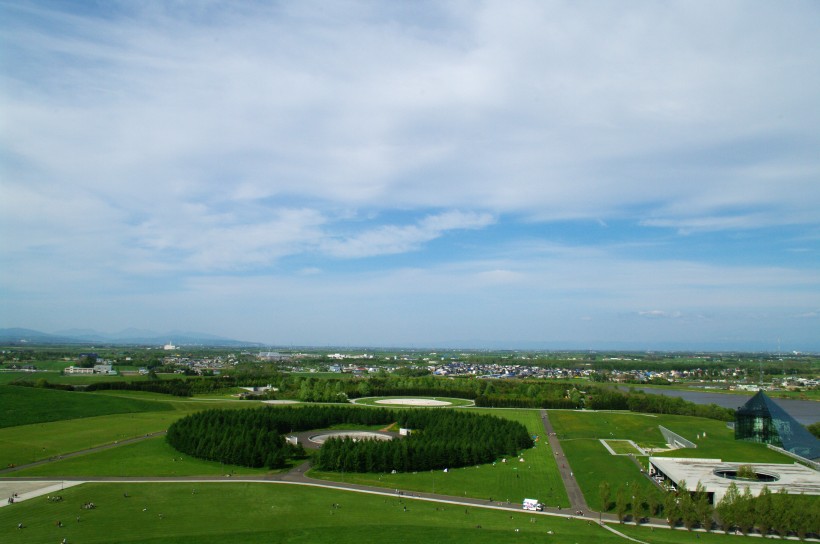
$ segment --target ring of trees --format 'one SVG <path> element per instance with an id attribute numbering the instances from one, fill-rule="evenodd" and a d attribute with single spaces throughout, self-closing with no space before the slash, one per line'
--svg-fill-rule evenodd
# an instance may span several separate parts
<path id="1" fill-rule="evenodd" d="M 491 462 L 501 456 L 514 454 L 533 445 L 532 439 L 523 424 L 493 416 L 446 410 L 402 409 L 361 409 L 333 406 L 313 406 L 233 410 L 208 410 L 182 418 L 171 425 L 166 437 L 169 444 L 179 451 L 203 459 L 250 467 L 283 468 L 289 458 L 304 457 L 302 446 L 292 446 L 285 441 L 284 434 L 325 428 L 340 424 L 363 425 L 385 425 L 396 423 L 401 427 L 412 429 L 410 436 L 394 440 L 353 440 L 349 437 L 328 439 L 314 457 L 313 466 L 322 470 L 357 472 L 402 472 L 460 467 Z"/>

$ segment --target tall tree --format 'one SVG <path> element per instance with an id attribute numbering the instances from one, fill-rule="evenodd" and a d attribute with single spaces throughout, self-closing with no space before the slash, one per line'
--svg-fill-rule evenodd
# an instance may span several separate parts
<path id="1" fill-rule="evenodd" d="M 696 512 L 696 516 L 702 528 L 709 532 L 712 528 L 714 507 L 710 504 L 707 491 L 699 480 L 696 489 L 694 499 L 694 505 Z"/>
<path id="2" fill-rule="evenodd" d="M 814 510 L 803 512 L 795 517 L 793 524 L 794 530 L 801 541 L 804 540 L 809 532 L 817 532 L 820 528 L 818 521 L 819 516 L 815 508 Z M 804 497 L 804 492 L 801 492 L 801 497 Z"/>
<path id="3" fill-rule="evenodd" d="M 761 533 L 764 537 L 770 532 L 776 523 L 776 519 L 777 513 L 774 507 L 773 497 L 768 487 L 765 484 L 759 495 L 754 501 L 755 517 L 756 524 Z"/>
<path id="4" fill-rule="evenodd" d="M 631 502 L 633 519 L 636 525 L 640 524 L 645 515 L 643 491 L 637 482 L 633 482 L 632 489 L 633 494 Z"/>
<path id="5" fill-rule="evenodd" d="M 602 481 L 599 485 L 599 491 L 600 507 L 601 511 L 608 511 L 610 506 L 611 492 L 610 485 L 608 481 Z"/>
<path id="6" fill-rule="evenodd" d="M 698 517 L 693 498 L 690 492 L 688 491 L 685 480 L 681 480 L 679 484 L 679 505 L 681 518 L 685 527 L 690 531 L 698 521 Z"/>
<path id="7" fill-rule="evenodd" d="M 677 493 L 675 491 L 669 490 L 665 495 L 663 500 L 664 514 L 671 528 L 674 528 L 677 524 L 680 515 L 679 510 Z"/>
<path id="8" fill-rule="evenodd" d="M 755 518 L 754 499 L 748 486 L 746 486 L 737 503 L 737 515 L 736 522 L 742 532 L 747 533 L 752 529 L 755 523 Z"/>
<path id="9" fill-rule="evenodd" d="M 792 521 L 793 514 L 792 509 L 788 507 L 787 503 L 788 499 L 788 490 L 784 487 L 776 494 L 775 507 L 774 525 L 773 527 L 777 532 L 781 538 L 786 538 L 787 534 L 791 531 L 793 522 Z"/>
<path id="10" fill-rule="evenodd" d="M 651 489 L 647 494 L 647 498 L 648 516 L 650 517 L 655 516 L 659 508 L 657 492 L 655 489 Z"/>
<path id="11" fill-rule="evenodd" d="M 726 493 L 716 506 L 716 511 L 724 531 L 727 533 L 737 524 L 738 517 L 737 512 L 739 504 L 740 495 L 736 484 L 733 480 L 728 487 Z"/>
<path id="12" fill-rule="evenodd" d="M 615 505 L 616 514 L 620 523 L 624 523 L 623 522 L 627 509 L 627 502 L 626 493 L 623 487 L 624 486 L 620 486 L 616 492 Z"/>

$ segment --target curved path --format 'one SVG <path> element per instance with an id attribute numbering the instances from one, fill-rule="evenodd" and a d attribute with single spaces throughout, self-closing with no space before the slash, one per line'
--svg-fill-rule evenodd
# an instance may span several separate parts
<path id="1" fill-rule="evenodd" d="M 314 479 L 305 475 L 311 466 L 308 460 L 286 472 L 265 476 L 165 477 L 90 477 L 61 479 L 52 477 L 17 479 L 10 477 L 0 477 L 0 497 L 17 495 L 16 503 L 85 483 L 97 482 L 118 483 L 258 483 L 311 486 L 349 491 L 456 505 L 460 507 L 491 509 L 519 513 L 523 512 L 520 504 L 413 491 L 393 490 L 372 486 Z M 561 465 L 559 469 L 571 504 L 571 510 L 545 507 L 543 512 L 525 511 L 529 516 L 549 516 L 584 519 L 590 522 L 594 520 L 575 479 L 558 440 L 555 435 L 546 410 L 542 414 L 542 420 L 549 442 Z M 1 471 L 3 473 L 110 448 L 160 435 L 165 432 L 160 432 L 72 453 Z M 641 541 L 623 534 L 609 526 L 621 523 L 614 514 L 598 514 L 603 528 L 628 540 L 641 543 Z M 666 529 L 670 528 L 663 520 L 652 519 L 640 526 Z M 0 507 L 10 506 L 4 499 Z"/>
<path id="2" fill-rule="evenodd" d="M 409 492 L 356 484 L 310 479 L 305 473 L 311 464 L 307 461 L 286 472 L 269 476 L 237 477 L 224 476 L 216 477 L 147 477 L 143 478 L 137 477 L 120 478 L 112 477 L 99 477 L 60 481 L 53 478 L 32 478 L 24 481 L 10 478 L 0 478 L 0 490 L 5 492 L 13 487 L 21 488 L 18 502 L 55 492 L 73 486 L 91 482 L 126 483 L 249 483 L 310 486 L 395 497 L 410 500 L 417 500 L 447 504 L 468 508 L 491 509 L 519 513 L 525 513 L 529 516 L 549 516 L 593 521 L 586 517 L 580 517 L 565 510 L 547 508 L 542 512 L 523 511 L 518 503 L 491 502 L 486 500 L 429 493 Z M 611 515 L 604 515 L 601 524 L 603 528 L 627 540 L 647 544 L 615 530 L 607 525 L 620 523 Z M 644 527 L 669 528 L 665 523 L 643 523 Z M 6 501 L 0 501 L 0 507 L 7 506 Z"/>
<path id="3" fill-rule="evenodd" d="M 314 479 L 305 475 L 311 466 L 308 460 L 286 472 L 263 476 L 163 477 L 104 477 L 60 478 L 48 477 L 17 479 L 5 475 L 19 470 L 109 449 L 163 435 L 167 431 L 160 431 L 95 447 L 68 453 L 27 464 L 0 470 L 0 498 L 18 494 L 17 502 L 52 493 L 58 490 L 88 482 L 133 483 L 177 483 L 182 482 L 219 483 L 241 482 L 276 483 L 313 486 L 367 493 L 438 502 L 468 507 L 490 508 L 518 512 L 522 512 L 520 504 L 438 494 L 399 490 L 391 491 L 382 487 Z M 544 512 L 527 512 L 532 515 L 543 515 L 592 520 L 597 516 L 601 522 L 613 524 L 620 523 L 616 515 L 590 511 L 550 421 L 547 410 L 541 410 L 542 423 L 551 448 L 555 455 L 557 465 L 571 506 L 569 510 L 544 506 Z M 297 434 L 301 442 L 310 449 L 319 447 L 308 438 L 320 431 L 315 430 Z M 644 526 L 668 528 L 664 520 L 650 519 Z M 6 501 L 1 500 L 0 507 L 9 505 Z"/>

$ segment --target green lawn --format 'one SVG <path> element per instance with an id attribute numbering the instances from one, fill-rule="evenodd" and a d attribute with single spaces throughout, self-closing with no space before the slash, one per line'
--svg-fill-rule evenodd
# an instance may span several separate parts
<path id="1" fill-rule="evenodd" d="M 0 412 L 0 428 L 52 421 L 65 420 L 113 414 L 171 410 L 167 404 L 139 399 L 130 399 L 99 395 L 91 393 L 6 385 L 0 385 L 0 404 L 3 408 Z"/>
<path id="2" fill-rule="evenodd" d="M 99 484 L 66 489 L 63 503 L 50 503 L 42 498 L 0 508 L 0 531 L 4 542 L 58 542 L 65 537 L 70 542 L 220 542 L 334 542 L 446 542 L 625 542 L 611 533 L 586 523 L 520 513 L 495 512 L 474 508 L 443 506 L 404 499 L 281 484 Z M 599 509 L 599 482 L 609 481 L 613 500 L 618 487 L 629 482 L 648 491 L 654 488 L 628 456 L 611 456 L 597 439 L 631 439 L 643 446 L 660 447 L 664 442 L 657 425 L 661 424 L 699 444 L 699 448 L 672 453 L 762 462 L 775 453 L 757 444 L 737 443 L 723 422 L 678 416 L 649 416 L 631 413 L 550 411 L 550 418 L 560 436 L 567 458 L 558 462 L 569 462 L 591 508 Z M 400 489 L 519 503 L 525 497 L 537 498 L 549 506 L 569 506 L 558 472 L 555 455 L 545 441 L 539 410 L 468 409 L 521 422 L 539 439 L 535 448 L 523 452 L 524 463 L 512 456 L 508 462 L 413 474 L 368 474 L 310 473 L 316 477 Z M 0 466 L 24 463 L 166 429 L 177 418 L 206 408 L 246 408 L 257 403 L 169 397 L 152 393 L 125 391 L 100 394 L 69 393 L 107 401 L 164 403 L 167 411 L 118 414 L 0 428 Z M 220 464 L 195 459 L 172 450 L 162 436 L 9 474 L 18 477 L 149 476 L 214 476 L 230 470 Z M 621 526 L 616 527 L 643 542 L 662 543 L 692 542 L 693 533 Z M 231 467 L 235 475 L 264 475 L 266 470 Z M 699 534 L 704 542 L 724 542 L 729 536 Z M 93 500 L 99 507 L 93 511 L 80 510 L 81 503 Z M 27 527 L 21 531 L 14 528 L 22 521 Z M 343 505 L 340 509 L 329 508 L 334 502 Z M 53 526 L 59 518 L 66 527 Z"/>
<path id="3" fill-rule="evenodd" d="M 0 384 L 8 384 L 16 380 L 23 380 L 35 382 L 40 379 L 44 379 L 50 383 L 73 385 L 85 385 L 100 382 L 130 382 L 147 381 L 151 379 L 148 375 L 133 374 L 103 375 L 98 374 L 86 375 L 64 375 L 57 369 L 33 372 L 14 371 L 6 372 L 0 372 Z M 159 373 L 156 378 L 165 380 L 178 379 L 186 379 L 193 378 L 181 374 L 169 373 Z M 115 366 L 114 370 L 122 371 L 131 369 L 132 367 Z M 64 366 L 71 366 L 71 362 Z"/>
<path id="4" fill-rule="evenodd" d="M 122 477 L 152 476 L 163 477 L 202 476 L 217 476 L 230 473 L 238 475 L 262 475 L 272 472 L 268 470 L 224 465 L 220 463 L 202 460 L 181 453 L 167 444 L 165 437 L 161 436 L 73 458 L 61 460 L 15 472 L 10 475 L 16 478 L 37 477 L 55 477 L 63 479 L 69 478 L 101 476 Z"/>
<path id="5" fill-rule="evenodd" d="M 52 457 L 151 433 L 166 430 L 173 421 L 190 413 L 215 407 L 226 408 L 239 408 L 251 406 L 250 403 L 233 403 L 180 399 L 182 400 L 166 402 L 171 409 L 166 411 L 108 415 L 11 427 L 0 429 L 0 467 L 25 464 L 37 460 Z"/>
<path id="6" fill-rule="evenodd" d="M 657 426 L 664 421 L 660 416 L 630 413 L 631 412 L 605 412 L 556 410 L 549 412 L 550 420 L 560 439 L 630 439 L 636 442 L 639 446 L 662 447 L 665 442 Z"/>
<path id="7" fill-rule="evenodd" d="M 93 375 L 63 375 L 60 371 L 56 370 L 38 371 L 36 372 L 4 372 L 0 373 L 0 384 L 7 384 L 16 380 L 36 381 L 42 379 L 44 379 L 50 383 L 73 385 L 85 385 L 91 383 L 107 381 L 137 381 L 148 380 L 147 376 L 142 376 L 134 375 L 130 376 L 116 375 L 111 376 Z"/>
<path id="8" fill-rule="evenodd" d="M 665 448 L 665 441 L 657 426 L 661 425 L 698 444 L 698 449 L 680 449 L 652 455 L 676 457 L 719 458 L 728 461 L 770 462 L 791 464 L 792 460 L 759 444 L 735 441 L 733 432 L 723 422 L 701 418 L 669 415 L 650 415 L 621 412 L 550 411 L 550 419 L 560 439 L 565 453 L 589 506 L 597 511 L 600 507 L 599 488 L 602 481 L 609 481 L 613 503 L 617 489 L 627 483 L 640 485 L 645 492 L 659 493 L 650 481 L 641 474 L 640 470 L 628 456 L 612 456 L 597 439 L 631 439 L 643 448 Z M 646 457 L 638 456 L 639 460 L 645 465 Z"/>
<path id="9" fill-rule="evenodd" d="M 552 452 L 543 436 L 543 429 L 539 410 L 502 410 L 476 409 L 477 412 L 515 420 L 525 425 L 532 434 L 540 437 L 535 448 L 524 452 L 524 462 L 519 462 L 517 457 L 508 458 L 508 463 L 496 463 L 450 470 L 445 474 L 442 470 L 417 473 L 379 474 L 367 473 L 363 474 L 337 473 L 311 471 L 310 475 L 316 478 L 358 483 L 396 489 L 440 493 L 455 496 L 464 496 L 505 501 L 520 502 L 526 497 L 535 498 L 548 505 L 567 507 L 569 503 Z"/>
<path id="10" fill-rule="evenodd" d="M 616 454 L 623 455 L 629 454 L 638 455 L 643 455 L 630 441 L 626 440 L 604 440 L 607 444 Z"/>
<path id="11" fill-rule="evenodd" d="M 555 542 L 560 543 L 591 542 L 614 543 L 624 540 L 593 524 L 519 512 L 513 513 L 464 507 L 349 492 L 279 484 L 106 484 L 98 483 L 69 488 L 60 493 L 65 500 L 56 504 L 43 498 L 0 508 L 0 525 L 7 543 L 16 544 L 69 541 L 87 543 L 172 543 L 189 542 L 223 544 L 227 542 L 264 543 L 279 542 L 321 544 L 402 543 L 437 542 L 478 544 Z M 82 510 L 80 505 L 90 501 L 98 507 L 93 510 Z M 64 524 L 62 528 L 55 526 L 58 519 Z M 14 528 L 22 521 L 25 529 Z"/>
<path id="12" fill-rule="evenodd" d="M 599 491 L 600 483 L 605 481 L 609 483 L 611 491 L 610 501 L 614 502 L 617 489 L 622 486 L 628 490 L 627 482 L 631 486 L 637 484 L 647 493 L 652 492 L 657 492 L 651 482 L 642 476 L 640 470 L 628 456 L 612 456 L 598 440 L 582 439 L 562 440 L 562 447 L 568 462 L 590 508 L 599 511 L 601 507 Z"/>
<path id="13" fill-rule="evenodd" d="M 679 457 L 720 458 L 726 461 L 745 461 L 754 462 L 793 463 L 790 458 L 769 449 L 765 445 L 734 440 L 734 431 L 729 429 L 725 422 L 702 418 L 672 415 L 640 414 L 624 412 L 558 411 L 550 411 L 550 419 L 560 439 L 631 439 L 643 448 L 665 448 L 665 441 L 658 427 L 661 425 L 697 444 L 697 449 L 681 449 L 652 455 Z"/>

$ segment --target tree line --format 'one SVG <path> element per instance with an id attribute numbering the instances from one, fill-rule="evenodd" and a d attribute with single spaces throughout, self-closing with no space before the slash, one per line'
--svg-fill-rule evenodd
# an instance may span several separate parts
<path id="1" fill-rule="evenodd" d="M 584 385 L 584 391 L 560 382 L 533 380 L 487 380 L 464 378 L 450 380 L 427 375 L 422 377 L 404 376 L 375 377 L 359 380 L 330 378 L 294 377 L 279 374 L 275 376 L 246 378 L 227 376 L 161 380 L 157 379 L 127 382 L 115 381 L 96 382 L 83 387 L 86 391 L 107 390 L 127 390 L 146 391 L 187 397 L 195 394 L 210 393 L 243 385 L 274 385 L 278 390 L 256 398 L 291 399 L 304 402 L 347 403 L 349 399 L 370 396 L 444 396 L 473 399 L 478 407 L 487 407 L 559 409 L 627 410 L 635 412 L 683 415 L 730 421 L 734 419 L 734 411 L 714 404 L 701 405 L 678 398 L 635 391 L 623 392 L 589 383 Z M 71 385 L 58 385 L 45 382 L 37 386 L 72 389 Z M 32 382 L 20 380 L 14 384 L 34 386 Z"/>
<path id="2" fill-rule="evenodd" d="M 776 533 L 782 538 L 792 535 L 804 540 L 807 536 L 820 533 L 820 512 L 816 507 L 816 498 L 802 495 L 790 495 L 785 487 L 773 494 L 766 485 L 758 496 L 753 496 L 748 486 L 741 492 L 735 482 L 731 482 L 724 497 L 714 506 L 705 488 L 699 481 L 694 492 L 685 491 L 687 484 L 683 481 L 678 486 L 679 490 L 669 490 L 660 501 L 654 492 L 643 490 L 635 482 L 625 487 L 620 485 L 613 495 L 608 482 L 602 482 L 599 487 L 599 497 L 604 511 L 613 510 L 621 523 L 630 517 L 635 524 L 639 524 L 649 517 L 656 516 L 665 518 L 671 528 L 682 526 L 690 530 L 698 527 L 710 531 L 720 528 L 726 533 L 738 531 L 747 534 L 757 531 L 764 536 Z"/>
<path id="3" fill-rule="evenodd" d="M 627 410 L 640 413 L 652 413 L 682 415 L 708 418 L 723 421 L 734 421 L 734 410 L 713 404 L 704 405 L 691 402 L 678 397 L 651 394 L 639 391 L 620 392 L 609 388 L 596 387 L 593 393 L 587 396 L 587 408 L 598 410 Z"/>
<path id="4" fill-rule="evenodd" d="M 153 379 L 137 381 L 107 381 L 91 383 L 84 387 L 84 391 L 115 390 L 122 390 L 143 391 L 166 394 L 177 396 L 188 397 L 198 394 L 211 393 L 238 386 L 237 379 L 229 376 L 221 376 L 219 377 L 206 377 L 182 379 L 178 378 L 170 379 Z"/>

